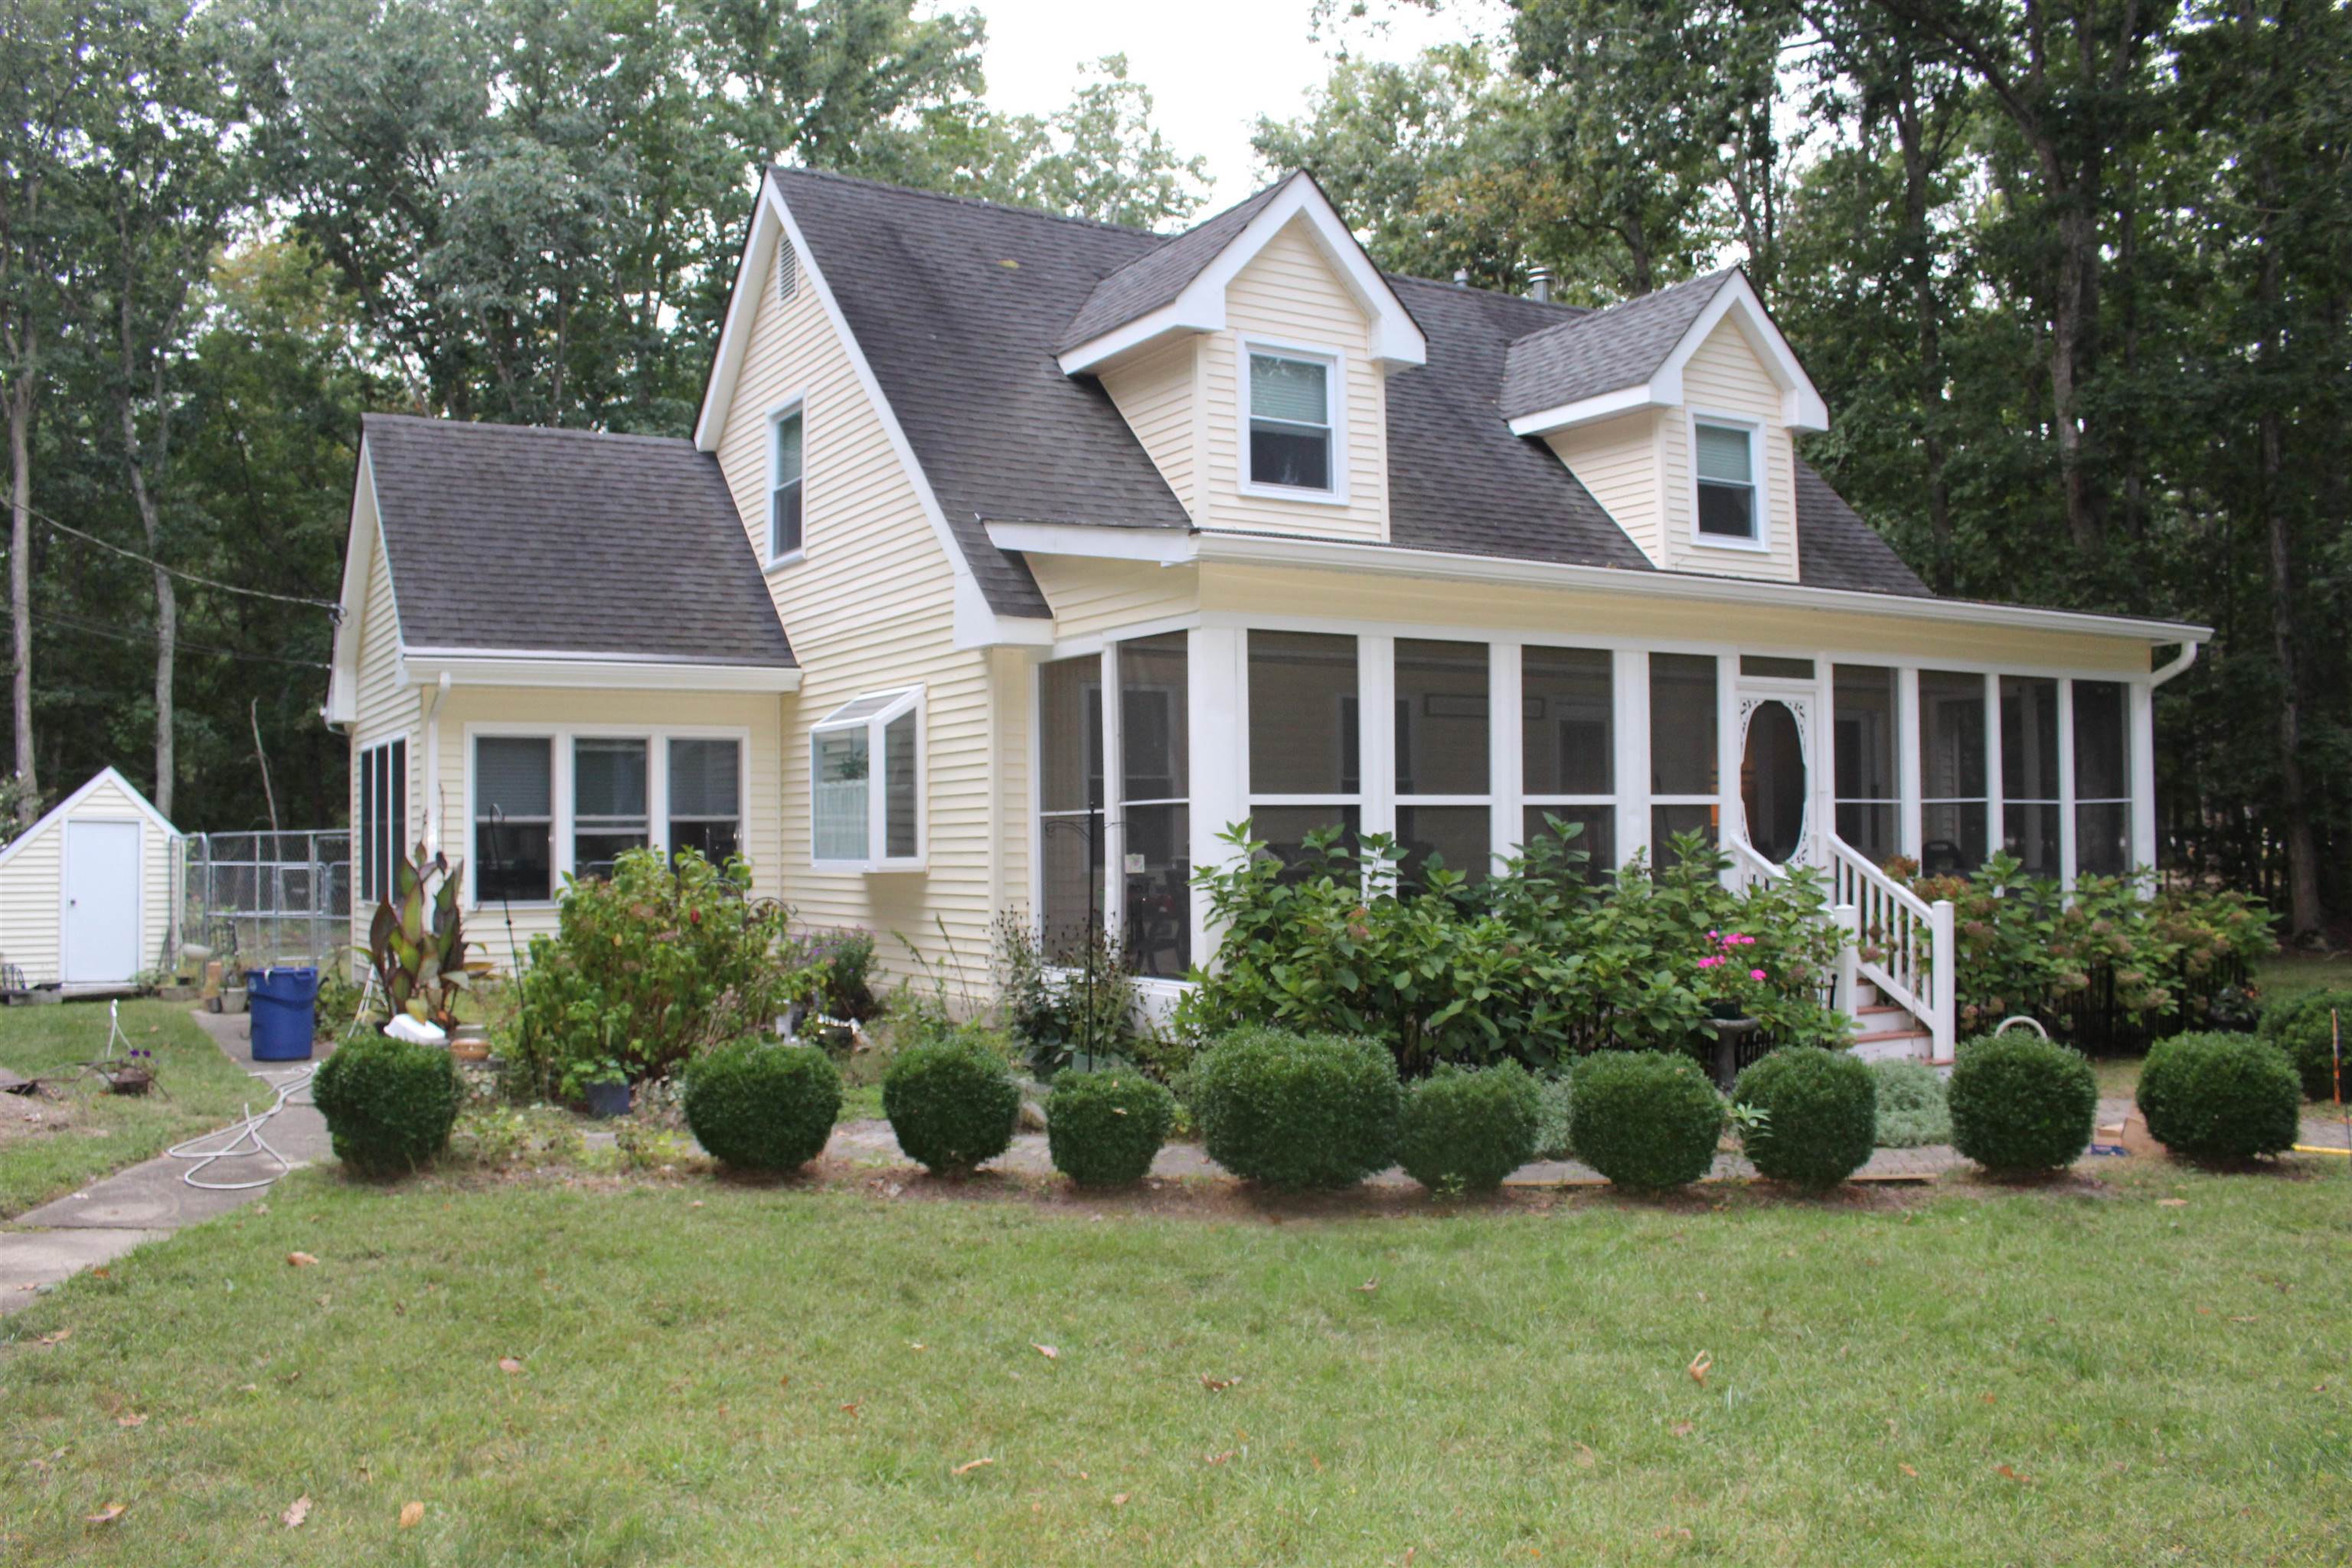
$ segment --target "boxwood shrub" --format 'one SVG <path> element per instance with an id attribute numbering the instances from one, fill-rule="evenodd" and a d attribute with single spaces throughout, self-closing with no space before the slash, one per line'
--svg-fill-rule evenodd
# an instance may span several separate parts
<path id="1" fill-rule="evenodd" d="M 1407 1090 L 1399 1121 L 1398 1159 L 1408 1175 L 1435 1193 L 1488 1193 L 1534 1156 L 1543 1107 L 1536 1080 L 1516 1061 L 1474 1070 L 1444 1066 Z"/>
<path id="2" fill-rule="evenodd" d="M 1279 1189 L 1311 1189 L 1346 1187 L 1387 1166 L 1393 1158 L 1402 1091 L 1393 1058 L 1384 1045 L 1363 1037 L 1329 1035 L 1303 1036 L 1268 1028 L 1248 1028 L 1230 1034 L 1209 1047 L 1193 1072 L 1193 1099 L 1208 1155 L 1234 1175 Z"/>
<path id="3" fill-rule="evenodd" d="M 2095 1078 L 2088 1060 L 2074 1049 L 2022 1031 L 1961 1042 L 1947 1091 L 1953 1144 L 1962 1155 L 1998 1174 L 2023 1174 L 2063 1169 L 2084 1154 L 2095 1129 L 2097 1095 Z"/>
<path id="4" fill-rule="evenodd" d="M 1176 1105 L 1170 1089 L 1127 1068 L 1089 1071 L 1064 1071 L 1056 1075 L 1045 1109 L 1049 1153 L 1054 1166 L 1080 1186 L 1107 1187 L 1130 1184 L 1145 1177 L 1169 1133 Z"/>
<path id="5" fill-rule="evenodd" d="M 2262 1014 L 2259 1027 L 2261 1037 L 2273 1042 L 2287 1053 L 2297 1073 L 2303 1096 L 2313 1100 L 2332 1100 L 2335 1091 L 2333 1053 L 2335 1016 L 2341 1014 L 2346 1027 L 2347 1091 L 2352 1091 L 2352 991 L 2320 991 L 2270 1005 Z"/>
<path id="6" fill-rule="evenodd" d="M 1699 1180 L 1710 1169 L 1725 1121 L 1724 1101 L 1704 1070 L 1686 1054 L 1601 1050 L 1580 1060 L 1571 1077 L 1570 1138 L 1577 1156 L 1615 1184 L 1635 1191 L 1664 1191 Z"/>
<path id="7" fill-rule="evenodd" d="M 406 1173 L 438 1154 L 446 1146 L 463 1098 L 463 1085 L 455 1063 L 446 1048 L 401 1041 L 384 1035 L 360 1035 L 333 1052 L 318 1069 L 311 1085 L 312 1099 L 327 1122 L 334 1154 L 360 1175 L 384 1176 Z"/>
<path id="8" fill-rule="evenodd" d="M 1817 1047 L 1791 1047 L 1769 1052 L 1740 1073 L 1733 1093 L 1734 1103 L 1761 1110 L 1764 1119 L 1743 1135 L 1743 1150 L 1762 1175 L 1813 1191 L 1836 1185 L 1869 1161 L 1876 1144 L 1876 1081 L 1868 1065 L 1851 1055 Z"/>
<path id="9" fill-rule="evenodd" d="M 754 1037 L 719 1047 L 691 1060 L 684 1075 L 681 1100 L 687 1124 L 705 1151 L 727 1165 L 748 1170 L 782 1173 L 798 1169 L 823 1152 L 839 1113 L 843 1097 L 839 1071 L 823 1049 Z"/>
<path id="10" fill-rule="evenodd" d="M 2290 1149 L 2299 1134 L 2301 1087 L 2284 1052 L 2267 1039 L 2238 1034 L 2191 1033 L 2158 1042 L 2145 1061 L 2137 1090 L 2137 1101 L 2151 1135 L 2176 1153 L 2204 1160 L 2243 1160 Z"/>
<path id="11" fill-rule="evenodd" d="M 1943 1077 L 1924 1062 L 1904 1058 L 1889 1058 L 1869 1064 L 1876 1087 L 1876 1144 L 1885 1148 L 1909 1148 L 1948 1143 L 1951 1137 L 1951 1122 Z"/>
<path id="12" fill-rule="evenodd" d="M 1020 1109 L 1021 1093 L 1007 1059 L 983 1031 L 946 1031 L 900 1051 L 886 1071 L 881 1087 L 884 1109 L 902 1152 L 936 1174 L 961 1177 L 1010 1147 Z"/>

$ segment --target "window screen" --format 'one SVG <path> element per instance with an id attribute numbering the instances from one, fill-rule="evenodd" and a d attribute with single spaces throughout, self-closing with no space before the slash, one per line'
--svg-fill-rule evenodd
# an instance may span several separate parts
<path id="1" fill-rule="evenodd" d="M 1695 462 L 1698 490 L 1698 531 L 1703 536 L 1749 539 L 1757 537 L 1751 432 L 1747 429 L 1702 424 L 1695 426 Z"/>
<path id="2" fill-rule="evenodd" d="M 544 901 L 552 897 L 553 790 L 552 785 L 552 742 L 545 737 L 480 737 L 475 746 L 475 882 L 477 901 Z"/>
<path id="3" fill-rule="evenodd" d="M 740 747 L 737 740 L 726 739 L 676 738 L 667 742 L 668 848 L 673 855 L 691 848 L 717 865 L 740 853 Z"/>
<path id="4" fill-rule="evenodd" d="M 1329 395 L 1330 367 L 1324 363 L 1255 353 L 1250 357 L 1250 477 L 1255 483 L 1328 491 L 1333 487 Z"/>

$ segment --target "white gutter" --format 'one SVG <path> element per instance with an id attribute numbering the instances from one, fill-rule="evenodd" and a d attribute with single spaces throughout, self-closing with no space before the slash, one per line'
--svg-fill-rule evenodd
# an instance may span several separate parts
<path id="1" fill-rule="evenodd" d="M 2200 645 L 2193 640 L 2183 643 L 2180 653 L 2166 664 L 2152 672 L 2149 681 L 2150 690 L 2160 688 L 2189 668 L 2197 660 Z"/>
<path id="2" fill-rule="evenodd" d="M 1853 613 L 1897 619 L 2084 634 L 2193 647 L 2210 637 L 2211 628 L 2186 623 L 1696 575 L 1559 563 L 1293 536 L 1210 531 L 1122 529 L 1084 524 L 989 522 L 989 538 L 1002 549 L 1030 553 L 1146 561 L 1164 565 L 1209 564 L 1259 565 L 1485 584 L 1587 590 L 1688 602 Z"/>
<path id="3" fill-rule="evenodd" d="M 798 690 L 802 674 L 798 668 L 656 659 L 628 654 L 462 648 L 404 647 L 401 658 L 417 684 L 436 679 L 466 685 L 647 690 L 742 692 L 790 692 Z"/>

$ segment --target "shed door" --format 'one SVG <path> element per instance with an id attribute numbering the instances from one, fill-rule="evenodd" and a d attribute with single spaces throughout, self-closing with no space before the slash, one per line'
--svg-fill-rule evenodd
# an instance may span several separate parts
<path id="1" fill-rule="evenodd" d="M 140 871 L 142 828 L 138 823 L 68 820 L 63 894 L 63 979 L 66 984 L 111 984 L 130 982 L 140 969 Z"/>

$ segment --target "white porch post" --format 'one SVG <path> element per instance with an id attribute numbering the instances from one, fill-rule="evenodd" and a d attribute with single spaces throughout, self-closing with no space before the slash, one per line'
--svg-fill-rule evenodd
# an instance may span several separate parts
<path id="1" fill-rule="evenodd" d="M 1717 690 L 1718 840 L 1727 850 L 1731 842 L 1747 839 L 1740 784 L 1740 771 L 1743 737 L 1740 732 L 1738 689 L 1740 665 L 1738 654 L 1724 654 L 1717 657 Z"/>
<path id="2" fill-rule="evenodd" d="M 2074 885 L 2078 871 L 2076 829 L 2076 792 L 2074 717 L 2074 681 L 2069 678 L 2057 681 L 2058 764 L 2060 813 L 2059 839 L 2062 885 L 2070 890 Z"/>
<path id="3" fill-rule="evenodd" d="M 1523 836 L 1522 792 L 1523 788 L 1522 659 L 1520 645 L 1516 638 L 1496 638 L 1489 643 L 1490 850 L 1492 866 L 1498 868 L 1505 854 L 1516 852 Z"/>
<path id="4" fill-rule="evenodd" d="M 1118 952 L 1122 942 L 1125 889 L 1124 864 L 1125 827 L 1123 811 L 1124 789 L 1122 718 L 1118 681 L 1118 644 L 1107 642 L 1100 655 L 1100 703 L 1103 742 L 1103 775 L 1102 824 L 1104 882 L 1102 894 L 1104 931 Z"/>
<path id="5" fill-rule="evenodd" d="M 1395 830 L 1395 730 L 1394 637 L 1366 633 L 1358 637 L 1358 672 L 1360 810 L 1363 832 L 1392 834 Z"/>
<path id="6" fill-rule="evenodd" d="M 1924 842 L 1922 798 L 1921 728 L 1918 668 L 1906 665 L 1897 669 L 1897 742 L 1896 773 L 1898 791 L 1899 844 L 1901 853 L 1916 863 L 1922 856 Z"/>
<path id="7" fill-rule="evenodd" d="M 1613 654 L 1612 677 L 1615 740 L 1613 762 L 1615 774 L 1617 841 L 1614 857 L 1621 866 L 1639 852 L 1650 848 L 1652 764 L 1651 761 L 1649 654 L 1643 649 L 1620 649 Z"/>
<path id="8" fill-rule="evenodd" d="M 1224 864 L 1234 853 L 1218 836 L 1246 813 L 1247 730 L 1245 633 L 1238 628 L 1202 626 L 1188 631 L 1189 821 L 1190 860 L 1195 869 Z M 1196 892 L 1192 900 L 1192 939 L 1195 963 L 1207 963 L 1222 934 L 1210 922 L 1205 900 Z"/>
<path id="9" fill-rule="evenodd" d="M 2131 783 L 2131 870 L 2156 868 L 2158 858 L 2158 835 L 2153 725 L 2153 681 L 2142 678 L 2127 683 L 2128 767 Z"/>
<path id="10" fill-rule="evenodd" d="M 1985 771 L 1987 840 L 1987 858 L 2005 847 L 2003 796 L 2005 787 L 2002 752 L 2000 677 L 1997 672 L 1988 672 L 1984 677 Z"/>

